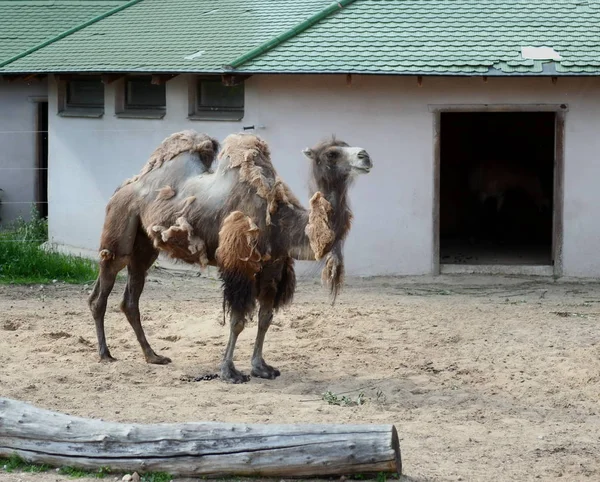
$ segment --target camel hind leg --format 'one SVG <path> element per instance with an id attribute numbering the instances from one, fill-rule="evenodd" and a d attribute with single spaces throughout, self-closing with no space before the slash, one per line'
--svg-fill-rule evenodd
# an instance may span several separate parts
<path id="1" fill-rule="evenodd" d="M 88 303 L 95 322 L 100 357 L 100 361 L 114 361 L 107 346 L 104 327 L 105 314 L 108 298 L 114 286 L 117 274 L 128 264 L 139 222 L 138 215 L 130 211 L 131 199 L 131 193 L 124 189 L 115 193 L 107 205 L 105 219 L 100 242 L 100 252 L 99 275 L 89 298 Z"/>
<path id="2" fill-rule="evenodd" d="M 107 301 L 110 294 L 113 288 L 118 272 L 122 270 L 127 263 L 127 257 L 112 257 L 110 252 L 103 250 L 101 253 L 102 258 L 99 265 L 99 275 L 95 283 L 91 294 L 88 300 L 88 304 L 92 313 L 95 323 L 99 351 L 100 361 L 116 361 L 111 355 L 106 342 L 104 323 Z"/>
<path id="3" fill-rule="evenodd" d="M 128 265 L 128 277 L 122 301 L 120 307 L 134 331 L 144 354 L 146 361 L 153 364 L 167 364 L 172 361 L 167 357 L 156 354 L 148 342 L 141 324 L 141 317 L 139 307 L 139 301 L 144 288 L 147 272 L 157 258 L 158 252 L 153 246 L 149 238 L 143 232 L 138 232 L 135 241 L 132 254 L 130 257 Z"/>

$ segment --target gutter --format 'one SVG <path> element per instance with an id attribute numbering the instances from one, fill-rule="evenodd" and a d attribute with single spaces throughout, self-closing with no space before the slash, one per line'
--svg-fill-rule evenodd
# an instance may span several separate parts
<path id="1" fill-rule="evenodd" d="M 76 32 L 101 20 L 130 7 L 138 3 L 143 0 L 131 0 L 87 21 L 64 32 L 31 48 L 4 61 L 0 61 L 0 68 L 4 67 L 9 64 L 14 62 L 43 48 Z"/>
<path id="2" fill-rule="evenodd" d="M 333 13 L 338 11 L 354 2 L 356 0 L 341 0 L 333 3 L 327 7 L 291 29 L 268 41 L 262 44 L 228 64 L 224 66 L 225 70 L 234 70 L 247 62 L 272 49 L 309 28 Z"/>

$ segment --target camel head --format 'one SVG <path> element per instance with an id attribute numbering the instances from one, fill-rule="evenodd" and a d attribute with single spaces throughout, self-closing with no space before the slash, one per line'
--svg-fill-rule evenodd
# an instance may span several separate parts
<path id="1" fill-rule="evenodd" d="M 346 143 L 333 137 L 310 149 L 306 149 L 302 152 L 311 160 L 312 172 L 311 188 L 314 192 L 311 202 L 311 211 L 306 232 L 316 259 L 324 258 L 325 264 L 322 274 L 322 279 L 329 287 L 334 301 L 343 282 L 344 274 L 343 243 L 350 229 L 352 218 L 347 196 L 347 190 L 352 181 L 359 175 L 369 173 L 373 166 L 372 160 L 365 149 L 358 147 L 351 147 Z"/>
<path id="2" fill-rule="evenodd" d="M 321 180 L 325 185 L 329 186 L 334 185 L 340 182 L 346 183 L 353 179 L 357 175 L 369 173 L 373 166 L 372 160 L 365 149 L 358 147 L 351 147 L 346 142 L 334 138 L 321 142 L 317 146 L 303 150 L 304 155 L 312 161 L 312 167 L 315 180 Z"/>

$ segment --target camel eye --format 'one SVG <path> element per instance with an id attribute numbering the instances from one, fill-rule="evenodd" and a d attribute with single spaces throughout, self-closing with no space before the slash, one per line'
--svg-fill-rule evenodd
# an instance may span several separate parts
<path id="1" fill-rule="evenodd" d="M 337 151 L 332 149 L 327 152 L 326 155 L 327 160 L 334 160 L 337 156 L 338 155 Z"/>

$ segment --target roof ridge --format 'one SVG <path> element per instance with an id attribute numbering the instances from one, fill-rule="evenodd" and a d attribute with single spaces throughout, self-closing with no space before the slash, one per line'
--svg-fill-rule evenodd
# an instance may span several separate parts
<path id="1" fill-rule="evenodd" d="M 241 56 L 224 66 L 224 70 L 233 70 L 239 67 L 245 63 L 274 48 L 293 37 L 304 31 L 330 15 L 334 12 L 338 11 L 354 2 L 356 0 L 340 0 L 334 2 L 327 7 L 313 15 L 299 24 L 274 38 L 265 42 L 252 50 Z"/>
<path id="2" fill-rule="evenodd" d="M 81 24 L 71 28 L 61 33 L 60 34 L 41 43 L 4 61 L 0 61 L 0 68 L 4 67 L 51 44 L 101 20 L 132 6 L 143 0 L 131 0 L 88 20 Z"/>

